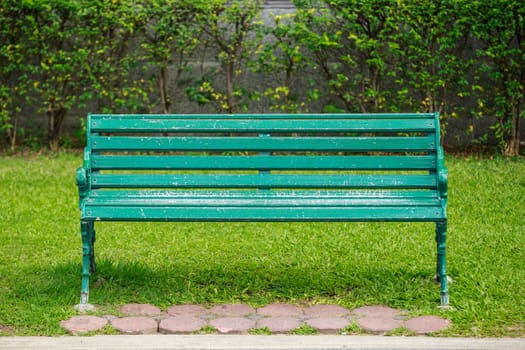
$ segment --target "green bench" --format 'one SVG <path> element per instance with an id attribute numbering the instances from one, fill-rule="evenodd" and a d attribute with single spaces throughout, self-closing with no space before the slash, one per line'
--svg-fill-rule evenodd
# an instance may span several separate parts
<path id="1" fill-rule="evenodd" d="M 363 221 L 436 222 L 437 278 L 441 286 L 441 305 L 449 304 L 446 270 L 446 237 L 447 173 L 440 141 L 439 117 L 437 113 L 419 114 L 309 114 L 287 115 L 88 115 L 86 145 L 83 165 L 76 173 L 80 199 L 83 263 L 80 305 L 88 305 L 89 277 L 96 269 L 94 255 L 95 221 L 274 221 L 304 222 Z"/>

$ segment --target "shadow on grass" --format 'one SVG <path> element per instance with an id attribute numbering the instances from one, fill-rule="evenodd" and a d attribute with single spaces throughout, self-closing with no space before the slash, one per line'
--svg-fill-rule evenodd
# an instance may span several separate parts
<path id="1" fill-rule="evenodd" d="M 164 307 L 174 304 L 189 303 L 212 304 L 234 302 L 245 302 L 256 305 L 262 305 L 276 301 L 291 302 L 313 301 L 334 302 L 350 305 L 380 303 L 401 307 L 416 304 L 435 304 L 439 298 L 439 289 L 432 281 L 431 269 L 418 267 L 407 269 L 379 268 L 361 265 L 348 270 L 291 266 L 282 266 L 270 268 L 255 263 L 243 266 L 234 264 L 228 265 L 193 266 L 181 264 L 174 264 L 153 268 L 141 263 L 113 262 L 107 259 L 99 262 L 98 272 L 90 278 L 90 303 L 116 306 L 133 302 L 149 303 Z M 36 275 L 45 278 L 36 278 L 20 281 L 12 292 L 23 296 L 26 303 L 45 305 L 66 306 L 78 303 L 81 279 L 80 265 L 74 262 L 32 271 Z"/>

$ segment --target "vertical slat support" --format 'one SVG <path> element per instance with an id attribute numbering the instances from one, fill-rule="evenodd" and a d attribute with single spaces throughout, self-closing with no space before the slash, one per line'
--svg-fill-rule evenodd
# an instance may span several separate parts
<path id="1" fill-rule="evenodd" d="M 448 306 L 449 304 L 448 282 L 446 268 L 446 238 L 447 224 L 446 220 L 436 223 L 436 232 L 437 254 L 437 277 L 440 284 L 441 306 Z"/>
<path id="2" fill-rule="evenodd" d="M 270 170 L 259 170 L 259 174 L 270 174 Z M 269 134 L 259 134 L 259 137 L 264 138 L 269 138 L 272 136 Z M 260 152 L 258 153 L 262 156 L 269 156 L 270 154 L 270 152 Z M 270 188 L 268 187 L 260 187 L 259 190 L 266 191 L 270 190 Z"/>

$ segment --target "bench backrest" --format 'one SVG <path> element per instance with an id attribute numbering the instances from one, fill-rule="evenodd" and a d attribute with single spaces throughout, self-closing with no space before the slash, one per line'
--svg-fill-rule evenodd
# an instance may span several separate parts
<path id="1" fill-rule="evenodd" d="M 440 147 L 439 118 L 437 113 L 416 114 L 319 114 L 295 115 L 89 115 L 87 125 L 88 131 L 84 167 L 90 169 L 88 190 L 125 188 L 130 189 L 242 189 L 267 190 L 271 189 L 378 190 L 422 189 L 432 191 L 441 191 L 446 197 L 445 189 L 439 187 L 440 178 L 443 174 L 443 154 Z"/>

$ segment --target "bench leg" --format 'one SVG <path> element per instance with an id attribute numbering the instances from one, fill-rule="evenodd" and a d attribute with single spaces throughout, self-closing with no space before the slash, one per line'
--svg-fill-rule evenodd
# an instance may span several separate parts
<path id="1" fill-rule="evenodd" d="M 447 223 L 446 221 L 436 222 L 436 231 L 437 253 L 437 277 L 440 284 L 441 306 L 449 306 L 449 300 L 448 283 L 446 269 L 446 237 Z"/>
<path id="2" fill-rule="evenodd" d="M 94 246 L 96 239 L 96 235 L 94 227 L 95 223 L 94 222 L 90 222 L 89 228 L 91 233 L 90 238 L 90 270 L 91 274 L 92 274 L 96 273 L 97 267 L 96 269 L 95 252 Z"/>
<path id="3" fill-rule="evenodd" d="M 94 253 L 92 252 L 93 242 L 93 231 L 94 223 L 92 222 L 82 221 L 81 224 L 82 246 L 83 257 L 82 262 L 82 279 L 80 301 L 80 305 L 84 305 L 88 304 L 89 294 L 89 283 L 90 271 L 93 265 L 92 260 L 94 260 Z"/>

